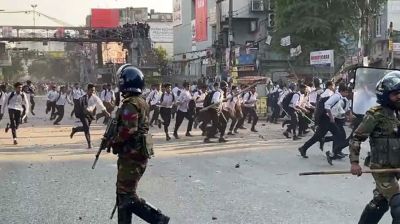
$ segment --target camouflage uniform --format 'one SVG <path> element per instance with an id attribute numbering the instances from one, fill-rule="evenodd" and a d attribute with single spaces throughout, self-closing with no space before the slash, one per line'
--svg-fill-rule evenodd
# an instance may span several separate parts
<path id="1" fill-rule="evenodd" d="M 148 160 L 148 158 L 142 154 L 143 143 L 139 139 L 142 135 L 147 134 L 149 129 L 148 114 L 149 109 L 147 104 L 144 99 L 139 96 L 133 96 L 123 100 L 123 104 L 117 113 L 117 121 L 118 135 L 116 141 L 118 157 L 118 163 L 117 161 L 118 168 L 117 181 L 116 185 L 118 194 L 127 194 L 135 201 L 140 200 L 136 193 L 138 183 L 146 168 Z"/>
<path id="2" fill-rule="evenodd" d="M 354 136 L 350 145 L 350 158 L 351 162 L 358 162 L 361 142 L 365 141 L 370 136 L 371 156 L 371 169 L 394 168 L 400 168 L 400 141 L 398 129 L 400 122 L 395 113 L 395 111 L 387 107 L 380 106 L 376 106 L 367 111 L 366 115 L 363 120 L 354 133 Z M 393 195 L 400 192 L 396 174 L 373 174 L 376 184 L 377 191 L 389 201 Z"/>

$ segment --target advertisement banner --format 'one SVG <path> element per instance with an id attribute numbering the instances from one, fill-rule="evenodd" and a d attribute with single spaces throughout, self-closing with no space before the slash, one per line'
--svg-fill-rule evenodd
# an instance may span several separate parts
<path id="1" fill-rule="evenodd" d="M 208 19 L 208 15 L 207 0 L 196 0 L 195 4 L 196 10 L 195 18 L 196 40 L 197 42 L 206 41 L 208 38 L 207 32 L 208 22 L 207 24 Z"/>
<path id="2" fill-rule="evenodd" d="M 155 23 L 149 22 L 150 28 L 150 37 L 153 42 L 167 43 L 172 42 L 173 42 L 173 26 L 172 28 L 171 24 L 163 23 Z"/>
<path id="3" fill-rule="evenodd" d="M 92 9 L 91 14 L 91 27 L 94 28 L 115 28 L 119 26 L 120 13 L 119 9 Z"/>
<path id="4" fill-rule="evenodd" d="M 173 26 L 175 26 L 182 25 L 182 0 L 173 0 Z"/>
<path id="5" fill-rule="evenodd" d="M 326 50 L 324 51 L 319 51 L 311 52 L 310 55 L 310 65 L 325 65 L 330 64 L 332 68 L 334 65 L 334 50 Z"/>

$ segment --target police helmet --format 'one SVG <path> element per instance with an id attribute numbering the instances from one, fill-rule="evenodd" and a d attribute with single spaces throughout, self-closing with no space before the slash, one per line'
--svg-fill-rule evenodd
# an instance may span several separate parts
<path id="1" fill-rule="evenodd" d="M 145 85 L 145 82 L 143 73 L 139 69 L 135 67 L 130 64 L 125 64 L 120 67 L 117 72 L 117 77 L 119 77 L 119 90 L 123 93 L 137 93 L 141 94 L 143 89 Z"/>
<path id="2" fill-rule="evenodd" d="M 228 87 L 228 83 L 225 81 L 221 81 L 220 84 L 220 88 L 227 88 Z"/>
<path id="3" fill-rule="evenodd" d="M 387 74 L 377 83 L 376 90 L 377 102 L 382 105 L 387 106 L 391 106 L 392 102 L 390 101 L 389 96 L 391 93 L 396 91 L 400 91 L 400 71 L 394 71 Z"/>

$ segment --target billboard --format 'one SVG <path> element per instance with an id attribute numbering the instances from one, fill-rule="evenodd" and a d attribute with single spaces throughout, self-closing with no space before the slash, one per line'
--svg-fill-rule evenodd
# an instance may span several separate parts
<path id="1" fill-rule="evenodd" d="M 91 16 L 91 27 L 96 28 L 114 28 L 119 26 L 120 14 L 120 10 L 118 9 L 92 9 Z"/>
<path id="2" fill-rule="evenodd" d="M 310 55 L 310 65 L 325 65 L 330 64 L 333 68 L 334 64 L 334 50 L 327 50 L 323 51 L 319 51 L 311 52 Z"/>
<path id="3" fill-rule="evenodd" d="M 150 37 L 153 42 L 154 42 L 164 43 L 173 42 L 173 28 L 172 24 L 168 23 L 157 23 L 149 22 L 150 28 Z"/>
<path id="4" fill-rule="evenodd" d="M 208 25 L 207 23 L 208 19 L 207 17 L 208 13 L 207 0 L 196 0 L 195 5 L 196 10 L 195 13 L 195 17 L 196 41 L 198 42 L 205 41 L 208 39 L 207 32 Z"/>
<path id="5" fill-rule="evenodd" d="M 173 0 L 173 26 L 175 26 L 182 25 L 182 0 Z"/>

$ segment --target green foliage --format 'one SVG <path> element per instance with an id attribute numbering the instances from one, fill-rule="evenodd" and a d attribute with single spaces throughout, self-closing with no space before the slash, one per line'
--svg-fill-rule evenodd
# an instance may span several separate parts
<path id="1" fill-rule="evenodd" d="M 293 47 L 301 44 L 303 53 L 298 59 L 303 63 L 307 62 L 310 51 L 334 49 L 337 54 L 341 54 L 345 51 L 346 47 L 343 43 L 343 39 L 358 40 L 358 31 L 361 26 L 361 15 L 373 16 L 378 11 L 385 0 L 370 0 L 370 4 L 367 8 L 364 0 L 357 0 L 353 1 L 345 0 L 276 0 L 276 9 L 277 31 L 275 35 L 274 46 L 278 49 L 283 50 L 288 53 L 288 48 L 279 47 L 279 39 L 290 34 Z"/>
<path id="2" fill-rule="evenodd" d="M 158 67 L 159 73 L 162 75 L 166 75 L 168 69 L 168 65 L 169 61 L 168 62 L 167 55 L 168 55 L 166 50 L 160 46 L 154 49 L 154 53 L 156 58 L 156 62 L 155 63 Z"/>
<path id="3" fill-rule="evenodd" d="M 75 63 L 66 59 L 59 59 L 48 57 L 39 60 L 35 60 L 32 64 L 28 69 L 29 74 L 33 77 L 40 80 L 64 81 L 79 81 L 79 75 L 78 70 Z"/>
<path id="4" fill-rule="evenodd" d="M 23 68 L 22 66 L 22 62 L 23 58 L 19 57 L 12 57 L 12 64 L 11 66 L 3 67 L 2 72 L 3 72 L 4 80 L 8 82 L 13 82 L 18 80 L 22 75 Z"/>

